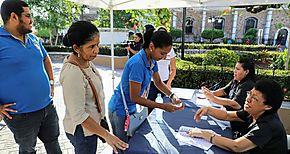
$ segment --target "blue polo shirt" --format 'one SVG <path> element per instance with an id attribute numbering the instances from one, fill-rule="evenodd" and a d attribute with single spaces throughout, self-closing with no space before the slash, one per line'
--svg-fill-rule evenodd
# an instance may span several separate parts
<path id="1" fill-rule="evenodd" d="M 50 95 L 50 88 L 48 76 L 45 70 L 44 65 L 44 60 L 47 55 L 47 53 L 40 41 L 37 37 L 31 34 L 27 34 L 25 38 L 26 44 L 24 44 L 18 39 L 11 35 L 11 34 L 1 27 L 0 28 L 0 104 L 5 104 L 9 103 L 16 102 L 16 104 L 10 108 L 17 110 L 17 113 L 9 113 L 11 114 L 26 113 L 36 111 L 41 109 L 45 107 L 52 101 L 52 97 Z"/>
<path id="2" fill-rule="evenodd" d="M 121 81 L 117 87 L 115 88 L 114 93 L 109 102 L 109 103 L 108 107 L 110 112 L 114 112 L 115 111 L 118 116 L 125 116 L 126 114 L 124 107 L 120 88 L 120 84 L 122 84 L 122 86 L 124 94 L 128 108 L 129 113 L 131 114 L 135 112 L 136 112 L 136 103 L 132 102 L 130 98 L 129 83 L 129 81 L 132 81 L 137 82 L 141 84 L 141 90 L 139 94 L 141 96 L 148 86 L 151 81 L 152 73 L 153 72 L 158 72 L 158 69 L 157 62 L 154 60 L 151 61 L 152 65 L 152 70 L 151 72 L 150 66 L 148 60 L 146 56 L 146 53 L 144 49 L 141 49 L 138 53 L 128 60 L 123 71 L 122 78 L 121 76 Z"/>

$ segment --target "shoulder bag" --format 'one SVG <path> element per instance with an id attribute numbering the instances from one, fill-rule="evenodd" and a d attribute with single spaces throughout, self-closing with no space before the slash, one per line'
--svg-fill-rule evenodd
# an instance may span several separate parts
<path id="1" fill-rule="evenodd" d="M 100 113 L 102 112 L 101 105 L 98 98 L 97 92 L 93 83 L 91 79 L 85 72 L 78 64 L 77 62 L 71 61 L 67 61 L 70 63 L 79 67 L 82 72 L 87 80 L 88 80 L 88 82 L 92 90 L 93 94 L 95 98 L 95 104 L 98 111 Z M 100 125 L 105 129 L 110 132 L 109 126 L 107 121 L 105 116 L 103 119 L 101 119 Z M 99 137 L 102 142 L 105 143 L 106 143 L 105 139 L 104 139 L 101 137 Z"/>
<path id="2" fill-rule="evenodd" d="M 148 111 L 147 107 L 141 106 L 143 108 L 139 111 L 136 111 L 134 114 L 130 115 L 128 109 L 124 94 L 122 86 L 122 83 L 120 83 L 120 86 L 122 97 L 123 102 L 126 113 L 126 118 L 124 126 L 124 131 L 127 132 L 127 136 L 133 136 L 135 132 L 141 125 L 144 122 L 148 115 Z M 147 86 L 146 99 L 149 93 L 150 83 L 149 84 L 148 88 Z"/>

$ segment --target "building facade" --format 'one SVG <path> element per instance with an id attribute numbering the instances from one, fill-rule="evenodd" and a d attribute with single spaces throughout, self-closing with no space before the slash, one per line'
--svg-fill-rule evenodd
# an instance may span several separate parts
<path id="1" fill-rule="evenodd" d="M 202 31 L 205 29 L 209 29 L 213 28 L 220 29 L 224 31 L 224 37 L 240 42 L 247 30 L 251 28 L 255 28 L 258 30 L 257 43 L 260 44 L 277 45 L 279 44 L 288 47 L 289 43 L 290 29 L 290 15 L 289 17 L 290 10 L 278 9 L 268 9 L 255 14 L 248 12 L 244 9 L 222 10 L 212 10 L 200 9 L 198 10 L 190 8 L 186 8 L 186 15 L 185 30 L 186 38 L 192 41 L 203 41 L 200 36 Z M 172 9 L 173 15 L 172 23 L 173 27 L 180 29 L 182 28 L 182 24 L 183 14 L 182 9 Z"/>

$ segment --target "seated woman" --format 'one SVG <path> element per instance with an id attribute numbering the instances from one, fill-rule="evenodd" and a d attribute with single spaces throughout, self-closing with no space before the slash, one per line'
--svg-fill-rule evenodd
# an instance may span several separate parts
<path id="1" fill-rule="evenodd" d="M 283 94 L 280 86 L 276 82 L 269 80 L 261 80 L 257 82 L 252 90 L 248 92 L 248 95 L 245 102 L 244 109 L 239 111 L 227 111 L 210 107 L 205 107 L 198 110 L 195 115 L 194 118 L 197 122 L 200 121 L 201 117 L 206 114 L 216 117 L 218 119 L 232 121 L 243 121 L 250 124 L 246 134 L 243 136 L 236 139 L 235 140 L 220 136 L 214 134 L 203 130 L 193 129 L 188 132 L 191 136 L 195 137 L 199 137 L 209 141 L 219 147 L 228 150 L 236 152 L 247 152 L 257 154 L 257 153 L 286 154 L 287 152 L 287 140 L 285 130 L 278 116 L 277 111 L 280 107 L 282 103 L 283 98 Z"/>
<path id="2" fill-rule="evenodd" d="M 241 59 L 236 63 L 234 71 L 234 79 L 224 87 L 212 92 L 208 89 L 204 87 L 202 87 L 203 92 L 207 99 L 211 100 L 212 101 L 217 104 L 223 105 L 229 111 L 236 111 L 243 108 L 247 94 L 246 92 L 251 90 L 253 88 L 255 80 L 255 67 L 253 62 L 249 59 Z M 235 138 L 236 138 L 245 134 L 248 126 L 246 123 L 233 121 L 235 122 L 231 122 L 231 126 L 233 131 L 234 137 Z"/>

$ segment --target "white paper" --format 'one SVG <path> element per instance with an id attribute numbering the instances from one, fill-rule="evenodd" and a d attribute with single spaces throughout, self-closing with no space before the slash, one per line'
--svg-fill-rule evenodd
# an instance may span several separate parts
<path id="1" fill-rule="evenodd" d="M 207 116 L 203 116 L 202 115 L 201 120 L 207 120 L 208 117 Z"/>
<path id="2" fill-rule="evenodd" d="M 210 115 L 211 119 L 213 119 L 222 130 L 225 130 L 226 128 L 230 128 L 230 122 L 229 121 L 225 121 L 214 118 L 216 117 L 211 116 Z"/>
<path id="3" fill-rule="evenodd" d="M 181 126 L 179 129 L 179 130 L 175 137 L 176 137 L 177 140 L 180 145 L 190 145 L 195 146 L 204 150 L 209 150 L 210 148 L 213 144 L 204 139 L 200 138 L 194 137 L 189 136 L 187 133 L 189 130 L 193 129 L 193 127 Z M 203 131 L 208 131 L 212 133 L 217 134 L 214 131 L 210 130 L 205 130 Z"/>
<path id="4" fill-rule="evenodd" d="M 216 122 L 212 120 L 208 120 L 209 125 L 217 125 Z"/>

